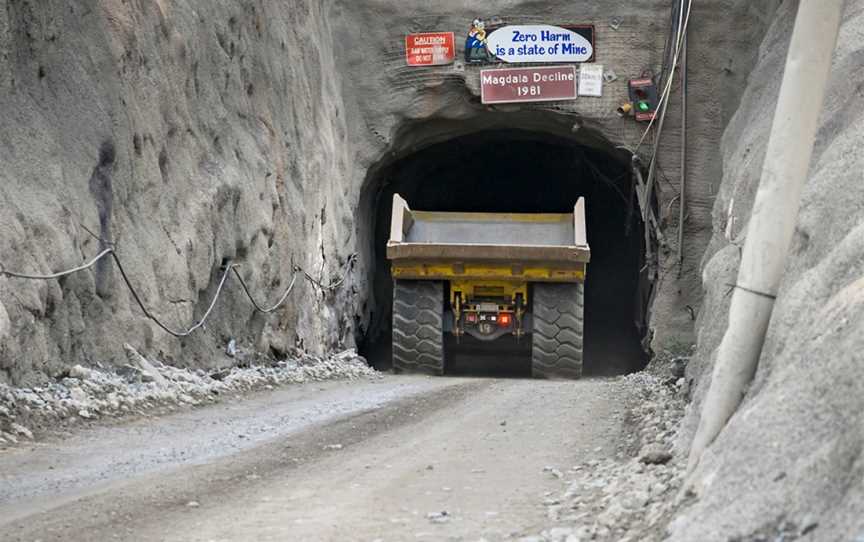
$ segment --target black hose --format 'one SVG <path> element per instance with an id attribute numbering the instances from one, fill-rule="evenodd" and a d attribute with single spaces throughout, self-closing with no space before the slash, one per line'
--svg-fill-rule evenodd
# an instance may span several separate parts
<path id="1" fill-rule="evenodd" d="M 147 308 L 131 281 L 118 255 L 113 248 L 106 248 L 91 260 L 79 266 L 63 271 L 46 275 L 24 273 L 9 271 L 0 263 L 0 275 L 15 278 L 34 280 L 49 280 L 58 279 L 90 268 L 104 258 L 110 255 L 117 266 L 119 272 L 127 288 L 138 306 L 146 317 L 167 333 L 178 338 L 188 337 L 204 325 L 215 307 L 230 273 L 233 272 L 256 311 L 266 314 L 276 311 L 286 300 L 293 290 L 296 280 L 297 272 L 302 271 L 298 266 L 294 271 L 291 282 L 276 304 L 267 308 L 260 305 L 254 298 L 245 281 L 237 270 L 237 266 L 230 261 L 226 263 L 216 291 L 205 313 L 194 325 L 183 331 L 178 331 L 171 328 L 164 323 Z M 345 282 L 348 273 L 357 257 L 356 253 L 350 255 L 345 264 L 345 269 L 340 278 L 325 285 L 304 271 L 306 278 L 315 285 L 323 290 L 332 291 L 339 287 Z"/>

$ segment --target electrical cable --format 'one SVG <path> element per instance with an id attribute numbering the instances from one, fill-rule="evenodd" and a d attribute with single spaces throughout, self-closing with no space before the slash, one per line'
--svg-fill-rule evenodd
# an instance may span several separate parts
<path id="1" fill-rule="evenodd" d="M 672 8 L 670 12 L 670 30 L 664 45 L 663 61 L 658 80 L 658 85 L 663 89 L 655 111 L 660 111 L 661 117 L 664 110 L 666 102 L 664 98 L 672 93 L 668 83 L 672 82 L 676 63 L 674 58 L 672 44 L 679 44 L 681 37 L 681 26 L 683 22 L 683 4 L 685 0 L 677 0 L 672 2 Z M 619 149 L 626 150 L 631 156 L 635 156 L 651 129 L 657 116 L 656 112 L 642 135 L 635 150 L 623 144 L 615 145 Z M 649 164 L 654 162 L 653 154 Z M 656 145 L 653 153 L 656 154 Z M 689 7 L 688 9 L 688 20 L 689 18 Z M 677 55 L 677 46 L 675 53 Z"/>
<path id="2" fill-rule="evenodd" d="M 61 278 L 89 268 L 96 264 L 100 260 L 109 254 L 113 252 L 112 247 L 104 250 L 88 262 L 77 267 L 64 271 L 46 275 L 37 275 L 8 271 L 0 262 L 0 275 L 24 279 L 43 280 L 48 280 Z"/>
<path id="3" fill-rule="evenodd" d="M 342 276 L 336 281 L 332 282 L 328 285 L 324 285 L 320 280 L 316 279 L 304 270 L 303 272 L 307 280 L 315 286 L 324 291 L 332 291 L 339 287 L 344 282 L 347 277 L 347 272 L 342 274 Z M 347 268 L 351 266 L 357 257 L 357 253 L 352 253 L 346 261 L 345 266 Z M 299 266 L 294 269 L 300 271 L 301 269 Z"/>
<path id="4" fill-rule="evenodd" d="M 225 269 L 216 291 L 207 310 L 200 320 L 186 331 L 177 331 L 173 330 L 163 323 L 146 308 L 137 292 L 131 283 L 116 253 L 112 249 L 111 254 L 126 285 L 138 305 L 147 318 L 151 320 L 166 332 L 175 337 L 180 338 L 187 337 L 203 326 L 207 319 L 208 319 L 220 296 L 225 283 L 233 266 L 230 262 L 226 263 Z"/>
<path id="5" fill-rule="evenodd" d="M 682 46 L 682 39 L 688 28 L 692 5 L 692 0 L 687 0 L 688 4 L 686 14 L 683 18 L 683 24 L 679 27 L 676 38 L 676 42 L 675 53 L 672 60 L 672 64 L 669 71 L 669 75 L 658 103 L 658 109 L 665 109 L 669 97 L 671 93 L 671 86 L 674 79 L 674 73 L 677 66 Z M 643 144 L 648 134 L 653 126 L 657 116 L 655 115 L 649 123 L 633 152 L 634 155 Z M 682 15 L 679 14 L 679 20 Z M 681 0 L 683 5 L 684 0 Z"/>
<path id="6" fill-rule="evenodd" d="M 637 157 L 637 153 L 655 122 L 657 120 L 657 130 L 654 136 L 654 146 L 649 164 L 648 176 L 643 186 L 640 199 L 643 223 L 647 224 L 654 218 L 648 206 L 652 198 L 657 169 L 659 165 L 657 161 L 660 140 L 666 115 L 669 98 L 671 94 L 671 86 L 674 80 L 674 74 L 683 45 L 683 39 L 686 34 L 693 0 L 688 0 L 686 16 L 684 14 L 684 0 L 680 0 L 677 12 L 678 25 L 670 31 L 670 39 L 674 33 L 675 50 L 667 76 L 666 65 L 668 58 L 664 62 L 664 67 L 660 75 L 665 77 L 665 86 L 657 107 L 659 115 L 655 113 L 638 144 L 634 150 L 626 149 L 631 152 L 633 157 Z M 664 244 L 662 233 L 658 229 L 657 236 L 659 243 Z M 673 9 L 671 18 L 674 22 L 676 10 Z"/>
<path id="7" fill-rule="evenodd" d="M 62 278 L 69 275 L 92 268 L 96 263 L 108 256 L 112 258 L 116 265 L 123 281 L 138 306 L 146 317 L 167 333 L 178 338 L 188 337 L 204 325 L 212 313 L 222 293 L 229 275 L 233 272 L 256 311 L 266 314 L 272 313 L 284 303 L 294 288 L 298 272 L 302 270 L 299 266 L 295 268 L 291 282 L 276 304 L 266 308 L 260 305 L 253 297 L 247 284 L 238 271 L 238 266 L 230 261 L 226 263 L 215 293 L 204 315 L 188 329 L 180 331 L 171 328 L 157 317 L 147 308 L 138 292 L 132 283 L 116 251 L 111 247 L 101 252 L 91 260 L 79 266 L 59 272 L 50 274 L 33 274 L 9 271 L 0 262 L 0 275 L 15 278 L 34 280 L 50 280 Z M 307 272 L 303 271 L 306 277 L 315 285 L 323 290 L 332 291 L 341 286 L 347 278 L 348 268 L 357 260 L 357 253 L 352 253 L 346 261 L 344 273 L 337 279 L 326 285 L 311 277 Z"/>
<path id="8" fill-rule="evenodd" d="M 297 275 L 296 269 L 292 275 L 292 278 L 289 285 L 277 303 L 268 308 L 264 308 L 258 304 L 252 295 L 246 283 L 240 274 L 236 266 L 234 266 L 233 270 L 236 277 L 239 281 L 246 294 L 258 312 L 266 314 L 272 313 L 282 305 L 292 291 L 296 281 Z"/>

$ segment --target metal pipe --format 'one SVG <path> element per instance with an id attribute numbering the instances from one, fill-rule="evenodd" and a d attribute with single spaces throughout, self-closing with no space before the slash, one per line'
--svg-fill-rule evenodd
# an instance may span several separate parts
<path id="1" fill-rule="evenodd" d="M 679 277 L 682 271 L 684 255 L 683 247 L 684 239 L 684 225 L 686 210 L 686 171 L 687 149 L 687 47 L 688 43 L 687 30 L 685 27 L 683 38 L 681 65 L 681 138 L 680 161 L 680 183 L 679 206 L 678 235 L 678 271 Z"/>
<path id="2" fill-rule="evenodd" d="M 705 450 L 723 429 L 740 404 L 756 371 L 796 225 L 803 187 L 808 175 L 811 158 L 844 4 L 844 0 L 801 0 L 799 6 L 767 147 L 760 181 L 749 223 L 738 275 L 730 306 L 728 326 L 719 347 L 710 385 L 702 407 L 699 424 L 689 455 L 688 473 L 692 474 Z"/>

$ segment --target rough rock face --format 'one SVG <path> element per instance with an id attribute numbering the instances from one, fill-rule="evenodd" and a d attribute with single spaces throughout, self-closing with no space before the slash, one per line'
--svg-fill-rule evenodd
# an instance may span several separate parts
<path id="1" fill-rule="evenodd" d="M 864 114 L 861 109 L 864 85 L 864 1 L 850 0 L 846 5 L 822 119 L 790 257 L 755 380 L 741 406 L 705 456 L 696 474 L 697 499 L 673 525 L 673 540 L 714 540 L 761 535 L 771 539 L 785 532 L 815 540 L 858 540 L 864 533 L 864 381 L 860 377 L 864 346 L 864 156 L 860 151 L 864 138 Z M 690 409 L 680 446 L 687 447 L 697 424 L 699 407 L 709 383 L 713 360 L 728 318 L 729 286 L 736 278 L 739 253 L 758 182 L 793 23 L 796 3 L 785 2 L 762 45 L 759 61 L 751 76 L 741 106 L 725 132 L 723 142 L 724 179 L 715 206 L 714 236 L 704 262 L 705 302 L 700 312 L 698 353 L 687 375 L 698 382 L 696 398 Z"/>
<path id="2" fill-rule="evenodd" d="M 38 273 L 70 268 L 112 242 L 147 306 L 174 328 L 188 325 L 207 310 L 226 260 L 237 261 L 258 300 L 279 298 L 297 264 L 325 283 L 340 278 L 351 253 L 360 257 L 339 289 L 327 293 L 301 278 L 288 306 L 268 318 L 256 314 L 232 278 L 204 331 L 186 340 L 173 339 L 143 317 L 110 261 L 61 281 L 33 282 L 0 277 L 0 380 L 18 383 L 60 374 L 72 364 L 122 360 L 124 341 L 171 363 L 191 366 L 232 363 L 221 353 L 231 337 L 263 351 L 283 352 L 293 345 L 317 352 L 350 345 L 366 331 L 377 308 L 371 285 L 375 265 L 372 232 L 381 181 L 374 173 L 393 160 L 436 141 L 490 127 L 516 128 L 560 136 L 608 150 L 637 144 L 643 127 L 616 117 L 613 111 L 626 94 L 626 79 L 659 67 L 669 23 L 669 0 L 634 2 L 492 1 L 473 7 L 453 0 L 437 0 L 410 8 L 388 0 L 296 0 L 289 2 L 245 0 L 232 3 L 156 1 L 142 4 L 105 0 L 50 2 L 0 0 L 0 157 L 4 165 L 0 187 L 0 262 L 9 269 Z M 676 257 L 678 150 L 678 106 L 673 100 L 661 149 L 657 204 L 670 244 L 660 256 L 651 323 L 658 347 L 690 342 L 693 327 L 689 310 L 699 302 L 698 262 L 710 233 L 710 210 L 720 171 L 719 138 L 754 59 L 753 49 L 777 1 L 715 0 L 695 3 L 690 40 L 690 91 L 702 99 L 691 100 L 688 201 L 684 261 L 679 273 Z M 606 85 L 603 99 L 581 99 L 569 105 L 484 107 L 479 104 L 476 66 L 415 70 L 405 68 L 401 44 L 406 32 L 455 30 L 458 54 L 470 21 L 479 16 L 491 21 L 595 24 L 597 28 L 597 61 L 618 74 L 618 82 Z"/>
<path id="3" fill-rule="evenodd" d="M 406 10 L 404 5 L 386 0 L 363 2 L 339 1 L 333 12 L 339 42 L 347 45 L 336 49 L 344 80 L 350 86 L 345 93 L 355 151 L 355 182 L 363 187 L 358 215 L 361 258 L 367 278 L 375 270 L 370 224 L 377 206 L 389 204 L 377 200 L 381 170 L 398 159 L 433 143 L 485 129 L 514 128 L 567 138 L 580 144 L 616 151 L 625 162 L 630 156 L 616 146 L 635 148 L 645 127 L 617 117 L 613 111 L 626 97 L 626 80 L 648 69 L 659 69 L 669 25 L 670 3 L 664 0 L 640 2 L 492 1 L 470 6 L 450 0 L 426 2 Z M 689 182 L 683 265 L 678 269 L 677 252 L 680 110 L 678 93 L 673 97 L 659 156 L 664 179 L 655 186 L 668 245 L 660 254 L 655 294 L 649 308 L 655 349 L 672 348 L 693 343 L 691 309 L 700 303 L 699 262 L 710 235 L 712 200 L 721 175 L 719 145 L 723 126 L 733 114 L 747 74 L 755 60 L 755 49 L 778 1 L 752 2 L 733 0 L 695 2 L 690 37 L 690 92 L 700 100 L 691 99 L 688 150 Z M 597 29 L 597 62 L 618 75 L 617 82 L 605 85 L 603 99 L 582 98 L 569 104 L 481 106 L 478 67 L 458 63 L 453 66 L 421 70 L 405 67 L 401 44 L 405 33 L 434 30 L 455 30 L 457 38 L 457 56 L 472 18 L 482 17 L 492 24 L 523 23 L 594 24 Z M 378 300 L 372 296 L 360 318 L 366 325 Z M 613 16 L 621 24 L 615 31 L 609 26 Z M 643 145 L 639 154 L 650 155 L 650 145 Z"/>
<path id="4" fill-rule="evenodd" d="M 293 0 L 288 10 L 283 2 L 121 2 L 113 0 L 64 2 L 10 1 L 0 2 L 0 178 L 0 259 L 6 268 L 38 274 L 72 267 L 100 251 L 100 239 L 113 243 L 145 304 L 175 329 L 190 325 L 208 307 L 225 258 L 238 262 L 255 296 L 263 302 L 277 298 L 289 283 L 294 263 L 327 280 L 339 274 L 352 247 L 351 203 L 342 184 L 349 166 L 339 74 L 334 66 L 330 22 L 321 1 Z M 350 275 L 345 288 L 326 298 L 301 278 L 289 307 L 266 319 L 255 315 L 236 282 L 229 284 L 205 332 L 183 341 L 173 339 L 142 317 L 112 264 L 107 261 L 93 270 L 58 281 L 34 282 L 0 277 L 0 381 L 25 382 L 41 374 L 56 375 L 73 363 L 122 359 L 124 340 L 179 364 L 204 365 L 228 360 L 219 354 L 229 337 L 239 337 L 266 352 L 271 347 L 279 352 L 296 345 L 319 351 L 354 341 L 343 322 L 353 311 Z"/>

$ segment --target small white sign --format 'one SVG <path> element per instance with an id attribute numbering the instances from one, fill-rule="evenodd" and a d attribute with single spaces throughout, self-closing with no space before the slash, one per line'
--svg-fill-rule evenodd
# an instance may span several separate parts
<path id="1" fill-rule="evenodd" d="M 568 62 L 575 63 L 588 62 L 594 55 L 593 45 L 590 41 L 573 30 L 549 25 L 511 25 L 496 29 L 487 36 L 486 47 L 490 54 L 507 63 L 525 63 Z"/>
<path id="2" fill-rule="evenodd" d="M 581 96 L 586 96 L 601 97 L 603 84 L 603 66 L 599 64 L 581 64 L 579 70 L 579 75 L 578 94 Z"/>

